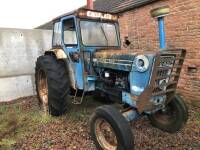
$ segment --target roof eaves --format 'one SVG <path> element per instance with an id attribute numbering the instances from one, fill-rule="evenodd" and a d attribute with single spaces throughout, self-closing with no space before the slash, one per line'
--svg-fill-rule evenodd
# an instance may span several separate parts
<path id="1" fill-rule="evenodd" d="M 157 1 L 159 0 L 137 0 L 131 3 L 132 4 L 125 5 L 122 7 L 120 7 L 120 5 L 112 10 L 111 12 L 116 13 L 122 13 L 129 10 L 143 6 L 149 4 L 153 2 Z"/>

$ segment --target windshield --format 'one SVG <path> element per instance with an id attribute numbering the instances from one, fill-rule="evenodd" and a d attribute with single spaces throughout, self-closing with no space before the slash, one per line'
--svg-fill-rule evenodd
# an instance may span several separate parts
<path id="1" fill-rule="evenodd" d="M 117 36 L 116 29 L 115 25 L 112 23 L 95 22 L 93 21 L 81 21 L 80 23 L 81 31 L 82 41 L 85 46 L 117 46 L 119 45 L 118 42 Z"/>

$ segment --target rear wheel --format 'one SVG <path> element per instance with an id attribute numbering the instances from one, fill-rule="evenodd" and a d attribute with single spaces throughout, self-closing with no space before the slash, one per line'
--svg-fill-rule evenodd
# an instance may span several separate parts
<path id="1" fill-rule="evenodd" d="M 36 89 L 39 99 L 39 103 L 41 107 L 45 112 L 54 116 L 57 116 L 61 115 L 66 112 L 67 108 L 67 101 L 69 98 L 69 91 L 68 76 L 66 70 L 64 61 L 58 60 L 53 56 L 47 55 L 43 55 L 45 56 L 41 56 L 37 59 L 36 66 L 35 76 L 36 82 Z"/>
<path id="2" fill-rule="evenodd" d="M 149 119 L 154 126 L 162 130 L 170 133 L 174 133 L 180 130 L 185 123 L 187 122 L 188 116 L 188 111 L 187 107 L 184 102 L 180 97 L 176 95 L 173 99 L 165 108 L 165 109 L 160 110 L 157 112 L 151 115 L 149 115 Z"/>
<path id="3" fill-rule="evenodd" d="M 92 116 L 90 120 L 90 130 L 92 138 L 97 148 L 101 150 L 132 150 L 133 148 L 133 137 L 132 132 L 130 126 L 128 122 L 117 109 L 112 106 L 106 105 L 108 106 L 102 106 L 97 108 L 95 112 Z"/>

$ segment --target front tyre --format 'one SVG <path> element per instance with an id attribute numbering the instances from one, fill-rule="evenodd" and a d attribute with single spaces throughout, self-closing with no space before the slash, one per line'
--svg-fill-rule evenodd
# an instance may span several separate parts
<path id="1" fill-rule="evenodd" d="M 69 92 L 69 88 L 68 75 L 65 67 L 65 63 L 61 60 L 57 60 L 54 56 L 50 55 L 43 55 L 45 56 L 41 56 L 37 59 L 36 66 L 35 74 L 36 84 L 36 88 L 37 94 L 39 98 L 39 103 L 41 107 L 45 112 L 54 116 L 58 116 L 61 115 L 66 112 L 67 106 L 67 101 L 69 98 L 68 94 Z"/>
<path id="2" fill-rule="evenodd" d="M 98 107 L 90 119 L 90 130 L 91 136 L 96 146 L 99 150 L 133 150 L 134 146 L 133 145 L 133 137 L 132 132 L 130 126 L 128 122 L 116 108 L 112 106 L 107 105 L 105 106 Z"/>
<path id="3" fill-rule="evenodd" d="M 188 117 L 188 111 L 187 107 L 184 102 L 182 98 L 180 96 L 176 95 L 172 100 L 165 108 L 165 109 L 157 111 L 157 112 L 153 114 L 148 116 L 149 120 L 150 120 L 152 125 L 162 130 L 170 133 L 174 133 L 180 130 L 187 121 Z"/>

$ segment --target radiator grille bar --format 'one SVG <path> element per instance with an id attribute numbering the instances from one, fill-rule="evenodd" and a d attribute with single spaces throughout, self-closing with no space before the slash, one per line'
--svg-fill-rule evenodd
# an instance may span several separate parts
<path id="1" fill-rule="evenodd" d="M 169 96 L 174 94 L 178 83 L 178 78 L 179 80 L 181 70 L 184 60 L 186 53 L 187 52 L 183 49 L 176 49 L 172 50 L 163 50 L 161 53 L 160 59 L 160 63 L 156 68 L 156 75 L 153 92 L 153 96 L 165 95 Z"/>

